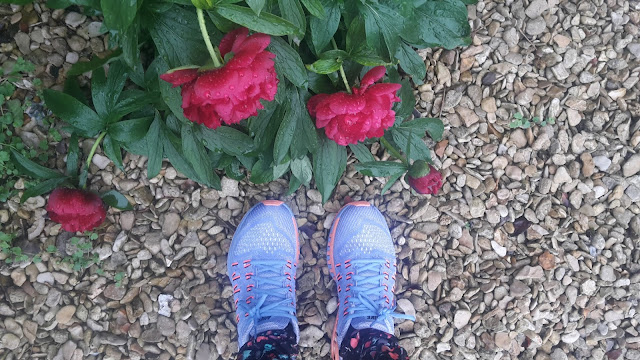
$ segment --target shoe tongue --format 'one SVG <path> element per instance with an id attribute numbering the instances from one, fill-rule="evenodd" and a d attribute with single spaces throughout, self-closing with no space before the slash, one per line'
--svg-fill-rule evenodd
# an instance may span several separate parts
<path id="1" fill-rule="evenodd" d="M 394 328 L 393 319 L 391 316 L 387 316 L 387 318 L 383 320 L 376 321 L 376 317 L 364 317 L 356 318 L 352 320 L 350 325 L 357 330 L 363 330 L 361 329 L 371 328 L 392 334 L 394 333 Z"/>

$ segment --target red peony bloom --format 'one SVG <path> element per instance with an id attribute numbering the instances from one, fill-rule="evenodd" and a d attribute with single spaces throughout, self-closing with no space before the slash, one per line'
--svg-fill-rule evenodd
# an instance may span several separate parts
<path id="1" fill-rule="evenodd" d="M 202 124 L 213 129 L 225 124 L 233 124 L 252 116 L 257 115 L 257 110 L 265 108 L 259 100 L 273 101 L 275 97 L 278 81 L 274 67 L 274 54 L 265 50 L 270 42 L 269 35 L 258 33 L 248 36 L 248 28 L 239 28 L 225 35 L 220 44 L 219 49 L 222 56 L 232 53 L 233 57 L 223 66 L 219 68 L 202 72 L 197 69 L 190 69 L 178 70 L 161 75 L 161 79 L 170 83 L 175 87 L 182 86 L 181 92 L 183 100 L 182 106 L 185 117 L 194 122 Z"/>
<path id="2" fill-rule="evenodd" d="M 420 194 L 431 194 L 436 195 L 443 185 L 442 180 L 442 174 L 439 172 L 432 166 L 421 160 L 418 160 L 412 164 L 408 174 L 408 182 L 410 186 Z"/>
<path id="3" fill-rule="evenodd" d="M 307 105 L 310 115 L 316 119 L 316 128 L 325 128 L 325 135 L 340 145 L 354 144 L 367 138 L 374 138 L 383 136 L 385 130 L 393 125 L 395 121 L 395 112 L 391 109 L 394 102 L 401 101 L 395 94 L 401 88 L 401 84 L 387 83 L 373 84 L 384 76 L 386 72 L 385 66 L 378 66 L 370 70 L 362 79 L 359 88 L 353 87 L 353 94 L 342 92 L 330 94 L 319 94 L 310 98 Z"/>
<path id="4" fill-rule="evenodd" d="M 100 225 L 106 219 L 106 211 L 102 201 L 99 196 L 93 193 L 81 190 L 68 188 L 57 188 L 50 194 L 48 203 L 46 209 L 51 220 L 61 224 L 63 229 L 70 232 L 85 231 L 91 230 Z"/>

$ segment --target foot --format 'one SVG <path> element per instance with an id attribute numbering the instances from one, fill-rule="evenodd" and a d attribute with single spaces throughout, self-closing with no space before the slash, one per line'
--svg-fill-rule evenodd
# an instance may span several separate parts
<path id="1" fill-rule="evenodd" d="M 228 274 L 234 291 L 233 295 L 236 308 L 236 318 L 238 325 L 238 339 L 240 348 L 252 337 L 269 330 L 281 330 L 291 325 L 298 338 L 299 332 L 296 316 L 295 280 L 299 254 L 298 231 L 296 222 L 292 212 L 282 201 L 266 200 L 256 205 L 246 214 L 235 232 L 229 251 L 227 263 Z"/>
<path id="2" fill-rule="evenodd" d="M 396 305 L 394 294 L 396 267 L 396 259 L 394 245 L 386 221 L 378 209 L 367 202 L 361 201 L 348 204 L 339 212 L 332 225 L 328 242 L 327 258 L 330 272 L 337 285 L 338 290 L 339 306 L 332 337 L 331 351 L 333 359 L 339 359 L 339 350 L 341 343 L 350 327 L 358 330 L 370 328 L 379 330 L 390 334 L 394 333 L 394 317 L 414 319 L 410 316 L 394 313 Z"/>

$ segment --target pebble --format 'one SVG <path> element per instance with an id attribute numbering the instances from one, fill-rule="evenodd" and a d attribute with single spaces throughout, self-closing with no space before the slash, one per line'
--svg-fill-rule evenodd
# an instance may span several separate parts
<path id="1" fill-rule="evenodd" d="M 461 329 L 467 325 L 472 315 L 470 311 L 466 310 L 457 310 L 454 316 L 454 325 L 457 329 Z"/>
<path id="2" fill-rule="evenodd" d="M 612 163 L 612 162 L 608 157 L 604 156 L 594 156 L 593 159 L 594 165 L 600 169 L 600 171 L 607 171 Z"/>
<path id="3" fill-rule="evenodd" d="M 65 19 L 65 23 L 69 26 L 73 28 L 76 28 L 86 21 L 87 17 L 86 16 L 76 12 L 70 12 L 66 15 Z"/>
<path id="4" fill-rule="evenodd" d="M 61 324 L 66 325 L 70 324 L 69 323 L 76 311 L 76 306 L 72 305 L 68 305 L 63 307 L 59 310 L 58 311 L 56 315 L 56 321 Z"/>
<path id="5" fill-rule="evenodd" d="M 635 175 L 640 172 L 640 154 L 636 154 L 632 156 L 625 162 L 625 163 L 622 168 L 623 174 L 623 176 L 628 177 L 634 176 Z"/>

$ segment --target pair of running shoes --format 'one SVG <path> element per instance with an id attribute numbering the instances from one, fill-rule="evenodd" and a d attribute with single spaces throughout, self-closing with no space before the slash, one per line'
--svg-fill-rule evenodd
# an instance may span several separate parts
<path id="1" fill-rule="evenodd" d="M 281 201 L 267 200 L 256 205 L 246 214 L 236 230 L 229 250 L 227 267 L 234 293 L 238 330 L 239 348 L 257 334 L 271 330 L 280 330 L 291 326 L 299 339 L 299 329 L 296 314 L 296 299 L 295 282 L 300 252 L 297 223 L 291 209 Z M 386 221 L 378 209 L 367 202 L 362 201 L 346 204 L 336 216 L 329 233 L 327 253 L 327 266 L 337 286 L 338 298 L 338 310 L 332 336 L 331 348 L 332 356 L 335 360 L 341 343 L 351 326 L 357 330 L 373 328 L 390 334 L 394 333 L 394 317 L 413 319 L 409 316 L 395 313 L 396 302 L 394 296 L 396 269 L 396 259 L 394 245 Z"/>

